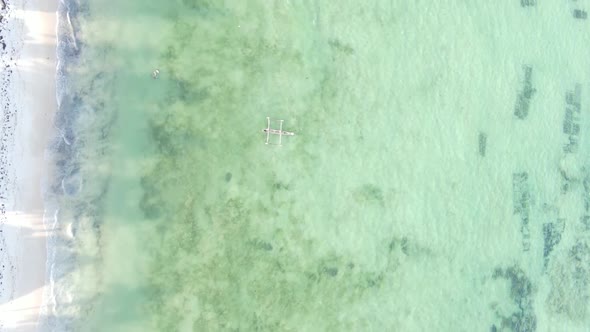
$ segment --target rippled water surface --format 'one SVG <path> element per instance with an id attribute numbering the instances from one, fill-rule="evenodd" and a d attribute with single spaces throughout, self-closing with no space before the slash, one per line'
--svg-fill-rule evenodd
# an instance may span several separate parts
<path id="1" fill-rule="evenodd" d="M 590 4 L 583 1 L 407 1 L 357 0 L 335 1 L 71 0 L 61 4 L 58 137 L 51 147 L 59 170 L 48 203 L 59 210 L 50 249 L 53 289 L 46 325 L 55 331 L 583 331 L 589 326 L 590 230 L 590 161 L 588 157 L 589 31 L 585 14 Z M 283 128 L 297 135 L 282 138 L 282 146 L 265 144 L 266 117 L 284 120 Z"/>

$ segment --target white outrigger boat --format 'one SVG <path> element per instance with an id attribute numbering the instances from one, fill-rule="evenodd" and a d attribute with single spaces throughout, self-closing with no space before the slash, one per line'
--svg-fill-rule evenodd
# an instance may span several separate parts
<path id="1" fill-rule="evenodd" d="M 279 129 L 274 129 L 270 128 L 270 123 L 271 121 L 269 117 L 267 117 L 267 128 L 263 129 L 262 131 L 267 134 L 265 144 L 269 144 L 269 139 L 271 134 L 278 135 L 279 135 L 279 141 L 277 145 L 281 145 L 282 137 L 283 136 L 292 136 L 296 135 L 292 132 L 282 130 L 282 125 L 284 120 L 278 120 L 279 122 Z"/>

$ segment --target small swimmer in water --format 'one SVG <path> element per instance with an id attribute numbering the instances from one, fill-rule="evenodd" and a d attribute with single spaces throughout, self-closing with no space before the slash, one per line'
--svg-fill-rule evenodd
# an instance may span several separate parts
<path id="1" fill-rule="evenodd" d="M 152 73 L 152 77 L 153 79 L 157 79 L 158 78 L 160 73 L 159 69 L 155 69 Z"/>

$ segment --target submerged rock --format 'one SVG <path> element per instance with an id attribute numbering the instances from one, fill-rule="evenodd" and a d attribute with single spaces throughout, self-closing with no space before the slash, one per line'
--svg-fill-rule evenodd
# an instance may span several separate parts
<path id="1" fill-rule="evenodd" d="M 535 290 L 531 282 L 521 268 L 517 266 L 513 266 L 506 269 L 496 268 L 492 276 L 493 279 L 503 278 L 510 282 L 510 297 L 519 309 L 508 317 L 497 313 L 501 321 L 501 330 L 508 330 L 516 332 L 531 332 L 536 330 L 537 325 L 536 316 L 533 307 L 533 297 Z M 493 325 L 496 330 L 498 329 Z"/>
<path id="2" fill-rule="evenodd" d="M 585 321 L 588 316 L 588 299 L 590 298 L 588 288 L 590 277 L 590 248 L 586 242 L 579 240 L 566 254 L 562 255 L 561 260 L 557 260 L 552 263 L 549 272 L 552 287 L 547 299 L 548 309 L 555 314 L 565 314 L 570 320 L 578 322 Z"/>

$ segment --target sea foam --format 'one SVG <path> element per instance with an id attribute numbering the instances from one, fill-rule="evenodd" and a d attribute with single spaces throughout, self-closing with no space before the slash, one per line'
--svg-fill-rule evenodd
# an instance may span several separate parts
<path id="1" fill-rule="evenodd" d="M 41 326 L 43 330 L 58 331 L 78 330 L 80 324 L 80 312 L 86 312 L 91 309 L 100 288 L 100 243 L 101 203 L 108 186 L 109 173 L 98 170 L 108 168 L 109 130 L 113 122 L 114 111 L 104 108 L 103 93 L 94 89 L 97 79 L 108 80 L 110 76 L 101 74 L 97 66 L 92 66 L 92 52 L 86 52 L 78 36 L 82 20 L 90 17 L 88 10 L 83 8 L 77 0 L 63 0 L 58 4 L 57 43 L 56 94 L 58 109 L 55 116 L 55 135 L 46 152 L 46 159 L 52 166 L 53 172 L 44 185 L 45 212 L 44 219 L 49 234 L 47 244 L 47 276 L 48 286 L 45 296 L 46 305 L 41 313 Z M 83 63 L 85 71 L 81 71 Z"/>

